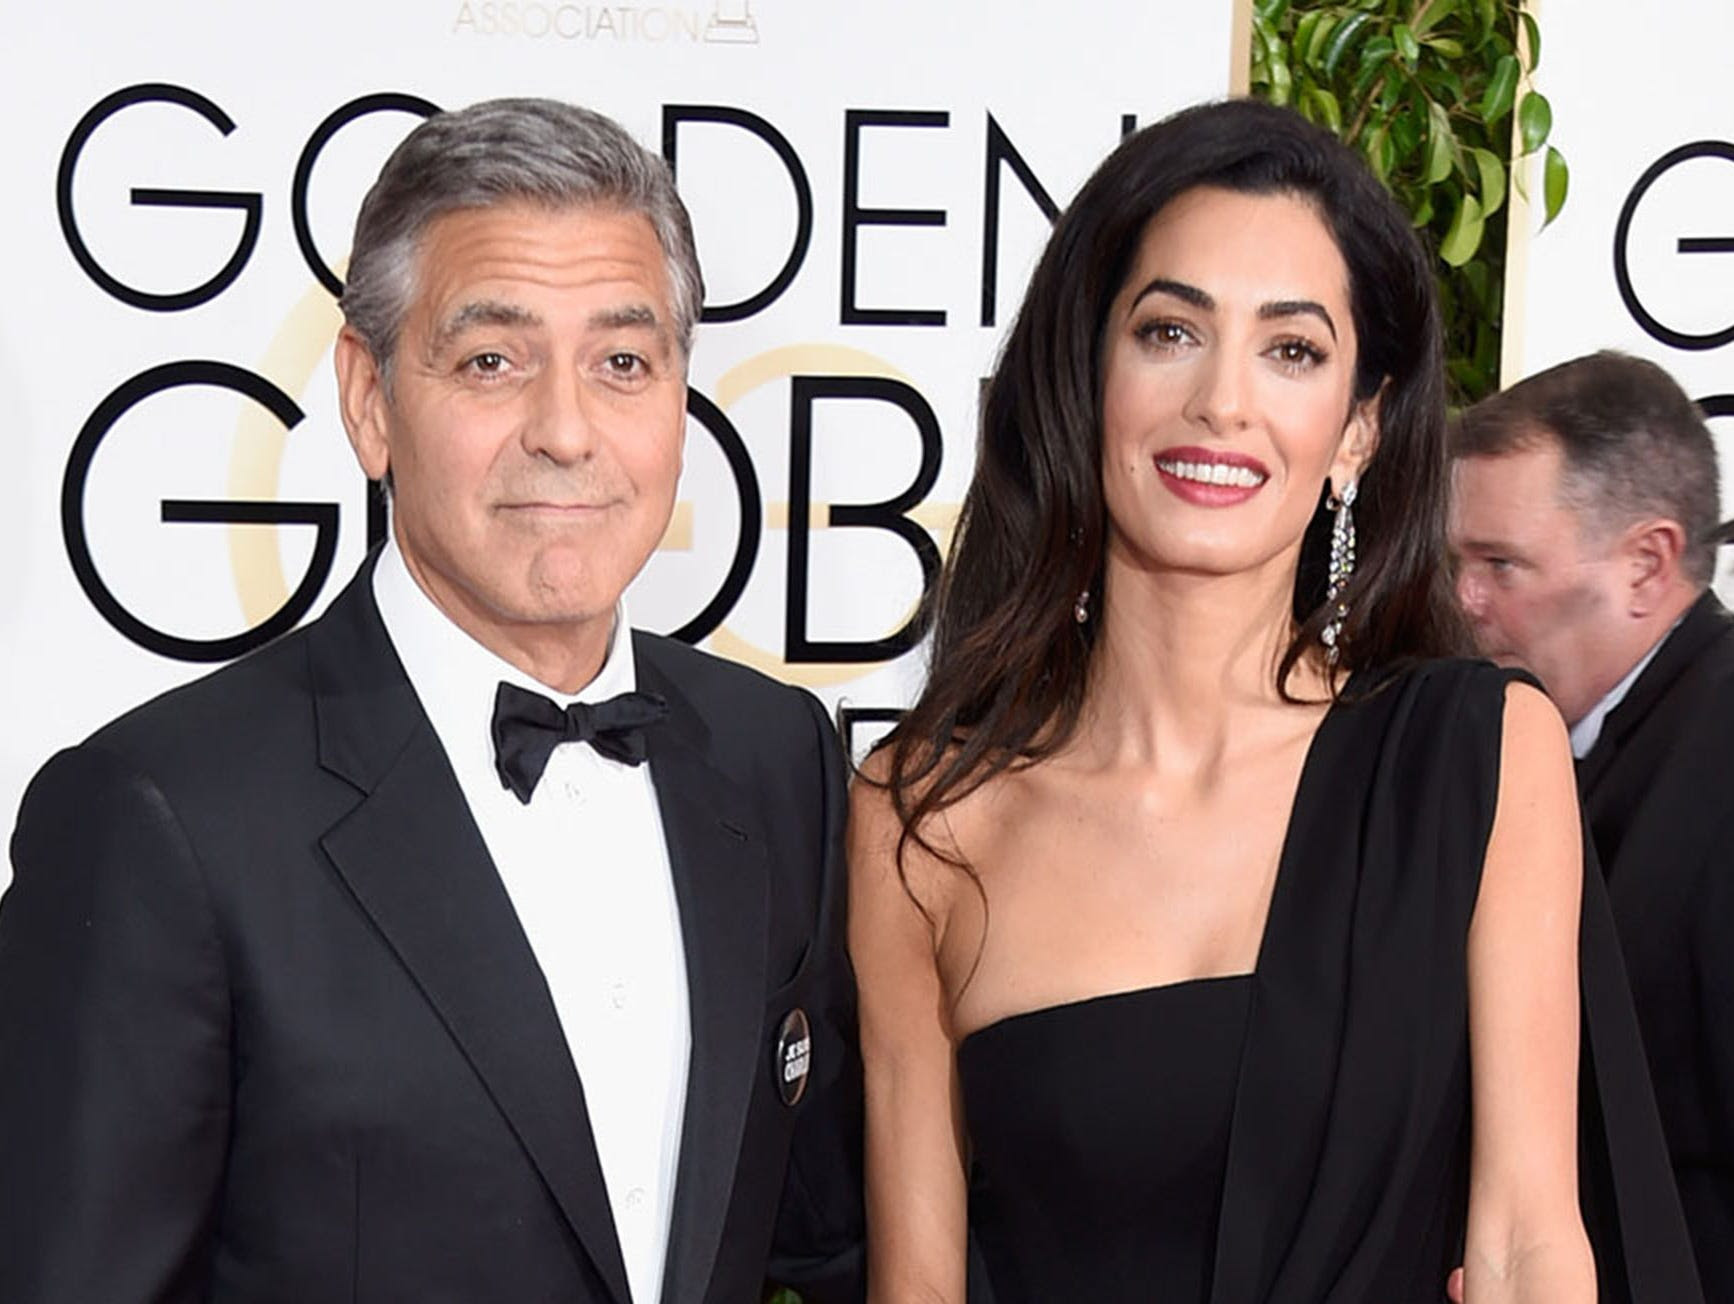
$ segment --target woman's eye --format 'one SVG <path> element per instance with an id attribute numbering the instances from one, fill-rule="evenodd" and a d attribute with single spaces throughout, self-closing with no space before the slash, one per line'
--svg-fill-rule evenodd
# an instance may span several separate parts
<path id="1" fill-rule="evenodd" d="M 1140 326 L 1136 333 L 1138 337 L 1148 343 L 1161 347 L 1175 347 L 1186 343 L 1191 338 L 1191 334 L 1185 326 L 1178 322 L 1170 320 L 1156 320 Z"/>
<path id="2" fill-rule="evenodd" d="M 1274 347 L 1273 351 L 1278 360 L 1285 365 L 1296 369 L 1316 365 L 1324 360 L 1325 356 L 1321 350 L 1308 341 L 1300 339 L 1291 339 L 1278 342 Z"/>

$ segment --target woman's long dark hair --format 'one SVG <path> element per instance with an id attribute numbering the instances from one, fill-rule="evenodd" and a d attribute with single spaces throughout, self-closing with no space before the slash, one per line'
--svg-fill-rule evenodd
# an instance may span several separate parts
<path id="1" fill-rule="evenodd" d="M 1441 338 L 1431 263 L 1402 212 L 1358 157 L 1325 131 L 1280 108 L 1243 99 L 1186 109 L 1127 138 L 1098 169 L 1059 220 L 1033 276 L 984 399 L 976 473 L 928 612 L 933 638 L 927 687 L 887 742 L 889 789 L 908 841 L 957 864 L 957 855 L 922 836 L 927 819 L 1005 769 L 1051 755 L 1076 732 L 1100 621 L 1076 622 L 1073 606 L 1082 590 L 1100 595 L 1107 521 L 1101 477 L 1101 383 L 1104 325 L 1149 223 L 1175 197 L 1198 186 L 1304 197 L 1316 206 L 1346 263 L 1359 355 L 1354 387 L 1356 402 L 1380 396 L 1380 438 L 1360 480 L 1355 507 L 1359 559 L 1344 596 L 1349 613 L 1338 643 L 1338 667 L 1352 672 L 1460 650 L 1463 632 L 1444 569 L 1445 401 Z M 1304 538 L 1294 597 L 1296 631 L 1277 670 L 1277 688 L 1287 697 L 1289 676 L 1307 653 L 1322 650 L 1329 515 L 1323 497 Z"/>

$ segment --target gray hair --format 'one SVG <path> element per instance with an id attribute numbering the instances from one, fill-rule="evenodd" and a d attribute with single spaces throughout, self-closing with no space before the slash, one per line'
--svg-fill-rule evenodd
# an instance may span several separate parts
<path id="1" fill-rule="evenodd" d="M 341 310 L 386 377 L 414 288 L 416 248 L 428 225 L 447 213 L 521 200 L 553 209 L 601 207 L 643 215 L 652 225 L 666 261 L 676 336 L 688 355 L 704 292 L 690 220 L 665 161 L 638 144 L 617 122 L 587 109 L 548 99 L 512 98 L 489 101 L 432 116 L 415 129 L 393 152 L 363 201 L 357 220 Z"/>
<path id="2" fill-rule="evenodd" d="M 1560 498 L 1591 537 L 1602 537 L 1647 516 L 1667 517 L 1680 524 L 1686 536 L 1681 569 L 1698 588 L 1707 587 L 1714 573 L 1719 511 L 1719 477 L 1716 450 L 1703 413 L 1667 372 L 1652 362 L 1609 349 L 1554 366 L 1470 407 L 1460 415 L 1452 431 L 1452 456 L 1500 456 L 1556 440 L 1564 456 Z"/>

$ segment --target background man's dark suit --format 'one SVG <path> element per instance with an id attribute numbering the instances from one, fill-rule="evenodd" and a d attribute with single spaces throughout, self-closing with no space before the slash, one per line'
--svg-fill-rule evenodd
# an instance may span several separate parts
<path id="1" fill-rule="evenodd" d="M 1662 1116 L 1707 1300 L 1734 1301 L 1734 620 L 1708 591 L 1689 610 L 1609 717 L 1595 746 L 1579 764 L 1579 782 L 1593 841 L 1605 870 Z"/>
<path id="2" fill-rule="evenodd" d="M 119 1304 L 126 1301 L 560 1301 L 626 1304 L 627 1283 L 580 1089 L 548 991 L 434 732 L 398 663 L 371 596 L 369 564 L 320 621 L 253 657 L 135 711 L 49 763 L 28 791 L 12 847 L 16 879 L 0 911 L 0 1284 L 5 1304 Z M 667 697 L 671 715 L 648 738 L 684 935 L 694 1041 L 663 1300 L 743 1304 L 760 1298 L 764 1262 L 815 1298 L 850 1297 L 857 1268 L 859 1103 L 852 992 L 842 940 L 843 775 L 833 733 L 814 699 L 664 639 L 636 636 L 639 687 Z M 795 1108 L 781 1102 L 771 1069 L 778 1024 L 796 1006 L 813 1020 L 812 1080 Z"/>

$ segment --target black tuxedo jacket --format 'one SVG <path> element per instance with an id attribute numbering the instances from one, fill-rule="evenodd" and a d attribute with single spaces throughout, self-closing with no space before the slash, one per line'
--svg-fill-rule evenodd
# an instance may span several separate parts
<path id="1" fill-rule="evenodd" d="M 435 734 L 397 660 L 373 602 L 369 564 L 320 620 L 253 656 L 142 707 L 50 761 L 28 789 L 12 844 L 15 881 L 0 906 L 0 1299 L 9 1304 L 130 1304 L 134 1301 L 628 1304 L 628 1286 L 581 1091 L 546 985 Z M 648 741 L 684 934 L 693 1044 L 663 1304 L 751 1304 L 777 1279 L 820 1301 L 860 1294 L 859 1074 L 851 981 L 842 938 L 844 780 L 835 735 L 814 698 L 662 638 L 635 635 L 639 684 L 671 704 Z M 786 1106 L 773 1077 L 773 1040 L 795 1007 L 813 1026 L 812 1070 L 804 1097 Z M 550 850 L 579 862 L 581 845 Z"/>
<path id="2" fill-rule="evenodd" d="M 1579 765 L 1579 784 L 1594 846 L 1603 865 L 1678 1185 L 1694 1244 L 1706 1300 L 1734 1302 L 1734 787 L 1734 618 L 1707 591 L 1671 634 L 1607 720 L 1596 744 Z"/>

